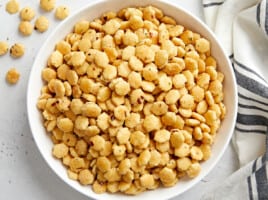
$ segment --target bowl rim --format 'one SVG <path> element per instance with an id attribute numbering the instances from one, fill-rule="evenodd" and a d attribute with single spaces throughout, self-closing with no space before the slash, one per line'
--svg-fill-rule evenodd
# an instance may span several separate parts
<path id="1" fill-rule="evenodd" d="M 45 161 L 51 170 L 66 184 L 79 193 L 91 198 L 97 198 L 101 197 L 99 194 L 91 196 L 88 192 L 87 194 L 70 183 L 73 180 L 67 181 L 64 179 L 62 174 L 58 173 L 52 163 L 48 161 L 39 143 L 38 138 L 35 133 L 35 129 L 33 124 L 31 114 L 30 116 L 31 110 L 35 105 L 31 105 L 31 89 L 34 78 L 33 73 L 35 68 L 38 63 L 38 59 L 41 57 L 41 53 L 45 50 L 48 43 L 55 34 L 61 30 L 63 26 L 68 25 L 68 21 L 79 16 L 80 13 L 87 10 L 96 5 L 111 1 L 112 0 L 98 0 L 100 1 L 90 2 L 85 6 L 78 9 L 70 15 L 67 19 L 62 21 L 49 35 L 44 42 L 36 55 L 29 77 L 27 87 L 26 102 L 28 123 L 34 140 L 37 147 L 42 157 Z M 171 198 L 180 195 L 199 183 L 201 179 L 208 175 L 222 157 L 226 149 L 229 144 L 234 131 L 235 124 L 236 120 L 238 105 L 238 99 L 236 82 L 236 78 L 231 63 L 222 46 L 216 36 L 206 24 L 200 19 L 179 5 L 172 2 L 161 0 L 156 0 L 152 2 L 165 4 L 168 6 L 173 6 L 179 12 L 183 13 L 191 18 L 204 28 L 207 33 L 215 40 L 219 49 L 223 55 L 225 60 L 227 61 L 231 76 L 230 79 L 232 80 L 234 88 L 234 109 L 232 112 L 232 122 L 229 129 L 231 133 L 229 133 L 226 141 L 222 147 L 220 152 L 206 171 L 202 176 L 195 177 L 193 182 L 182 190 L 181 193 L 171 194 L 166 198 Z M 149 5 L 155 5 L 150 1 Z M 130 200 L 133 196 L 127 196 Z M 127 1 L 134 2 L 134 0 L 125 0 Z M 141 198 L 138 194 L 136 197 Z M 145 2 L 144 6 L 147 4 Z M 37 99 L 34 101 L 37 102 Z"/>

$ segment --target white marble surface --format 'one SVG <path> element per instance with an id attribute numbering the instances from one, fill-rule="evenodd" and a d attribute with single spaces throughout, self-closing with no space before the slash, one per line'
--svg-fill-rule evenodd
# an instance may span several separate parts
<path id="1" fill-rule="evenodd" d="M 0 0 L 0 40 L 5 40 L 11 45 L 17 42 L 22 42 L 26 47 L 26 53 L 21 59 L 12 59 L 8 54 L 0 57 L 0 153 L 0 186 L 1 190 L 0 195 L 0 200 L 13 200 L 17 199 L 24 200 L 64 200 L 71 200 L 75 199 L 84 200 L 89 199 L 75 191 L 60 180 L 45 163 L 40 154 L 34 142 L 28 125 L 26 109 L 26 100 L 27 84 L 30 70 L 38 50 L 48 35 L 60 22 L 54 19 L 53 12 L 49 13 L 42 12 L 39 8 L 38 0 L 19 0 L 21 7 L 30 6 L 36 10 L 36 16 L 43 14 L 50 19 L 50 29 L 45 33 L 41 34 L 34 31 L 30 37 L 24 37 L 19 34 L 17 29 L 19 21 L 19 14 L 11 15 L 4 11 L 7 0 Z M 191 189 L 174 199 L 187 200 L 194 200 L 198 199 L 213 186 L 221 182 L 237 169 L 238 165 L 235 154 L 231 145 L 228 148 L 220 161 L 212 171 L 199 183 Z M 172 0 L 190 11 L 195 15 L 202 19 L 201 0 Z M 10 67 L 14 67 L 21 73 L 21 78 L 17 85 L 11 86 L 6 83 L 5 78 L 6 73 Z M 63 4 L 69 6 L 71 13 L 90 2 L 83 0 L 58 0 L 57 5 Z"/>

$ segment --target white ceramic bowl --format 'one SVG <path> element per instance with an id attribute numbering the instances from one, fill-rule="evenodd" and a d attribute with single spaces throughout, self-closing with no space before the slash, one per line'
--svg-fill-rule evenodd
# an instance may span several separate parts
<path id="1" fill-rule="evenodd" d="M 102 0 L 95 3 L 90 3 L 86 6 L 68 18 L 56 28 L 56 30 L 51 34 L 43 45 L 38 54 L 33 65 L 28 85 L 27 101 L 28 117 L 31 130 L 35 141 L 43 157 L 52 170 L 66 183 L 79 192 L 89 197 L 96 199 L 139 199 L 168 199 L 184 192 L 200 181 L 203 177 L 207 175 L 219 160 L 224 152 L 229 142 L 233 132 L 237 109 L 237 93 L 234 73 L 228 59 L 222 49 L 212 32 L 207 28 L 205 24 L 185 10 L 176 5 L 157 0 Z M 183 25 L 188 28 L 199 33 L 211 41 L 212 51 L 212 55 L 217 59 L 220 71 L 225 74 L 224 87 L 225 98 L 224 102 L 227 108 L 227 114 L 221 126 L 212 149 L 212 155 L 210 159 L 202 163 L 202 170 L 198 177 L 190 180 L 180 180 L 174 187 L 168 188 L 159 188 L 155 190 L 143 192 L 137 196 L 128 196 L 120 194 L 96 194 L 87 186 L 81 186 L 78 182 L 70 180 L 67 176 L 66 169 L 59 160 L 57 160 L 51 155 L 52 141 L 47 135 L 42 123 L 42 117 L 36 106 L 37 100 L 40 94 L 40 90 L 43 84 L 41 77 L 41 71 L 46 65 L 47 60 L 54 48 L 56 43 L 62 39 L 71 32 L 75 23 L 80 20 L 85 19 L 91 20 L 99 16 L 103 13 L 110 10 L 117 11 L 124 7 L 135 6 L 145 6 L 147 5 L 153 5 L 163 10 L 165 14 L 170 16 L 176 19 L 178 23 Z"/>

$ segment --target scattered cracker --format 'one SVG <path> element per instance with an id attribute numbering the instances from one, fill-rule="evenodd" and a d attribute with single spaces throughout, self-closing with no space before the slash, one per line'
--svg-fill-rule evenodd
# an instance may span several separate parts
<path id="1" fill-rule="evenodd" d="M 10 55 L 14 58 L 18 58 L 24 55 L 25 51 L 25 49 L 24 45 L 20 43 L 17 43 L 13 45 L 10 49 Z"/>
<path id="2" fill-rule="evenodd" d="M 42 33 L 43 32 L 45 32 L 49 27 L 49 20 L 44 16 L 40 16 L 40 18 L 39 16 L 35 22 L 35 24 L 34 29 Z"/>
<path id="3" fill-rule="evenodd" d="M 21 21 L 19 25 L 19 31 L 22 35 L 27 36 L 31 35 L 33 31 L 33 27 L 32 24 L 28 21 Z"/>
<path id="4" fill-rule="evenodd" d="M 20 12 L 20 16 L 21 20 L 26 21 L 30 21 L 35 17 L 35 13 L 34 9 L 30 8 L 32 7 L 26 6 L 28 7 L 24 7 Z"/>
<path id="5" fill-rule="evenodd" d="M 18 12 L 19 10 L 19 4 L 17 0 L 9 0 L 6 5 L 6 11 L 10 14 L 14 14 Z"/>
<path id="6" fill-rule="evenodd" d="M 6 74 L 6 81 L 10 84 L 16 84 L 18 81 L 20 77 L 20 74 L 15 68 L 11 68 Z"/>
<path id="7" fill-rule="evenodd" d="M 8 43 L 4 41 L 0 41 L 0 56 L 6 54 L 8 51 Z"/>
<path id="8" fill-rule="evenodd" d="M 69 12 L 69 8 L 65 6 L 58 6 L 56 9 L 55 13 L 55 17 L 60 20 L 62 20 L 66 18 L 67 16 L 68 18 Z"/>
<path id="9" fill-rule="evenodd" d="M 56 0 L 40 0 L 40 6 L 43 10 L 48 12 L 52 11 L 55 7 Z"/>

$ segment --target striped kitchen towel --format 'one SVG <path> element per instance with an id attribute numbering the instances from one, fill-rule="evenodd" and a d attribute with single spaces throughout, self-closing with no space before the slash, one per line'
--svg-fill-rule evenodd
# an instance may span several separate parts
<path id="1" fill-rule="evenodd" d="M 208 25 L 214 32 L 232 61 L 234 71 L 236 76 L 238 88 L 238 112 L 235 132 L 232 141 L 238 156 L 241 168 L 201 198 L 205 200 L 219 200 L 223 199 L 232 200 L 253 200 L 257 199 L 262 200 L 268 200 L 268 129 L 267 131 L 268 123 L 268 0 L 202 0 L 205 20 Z"/>

